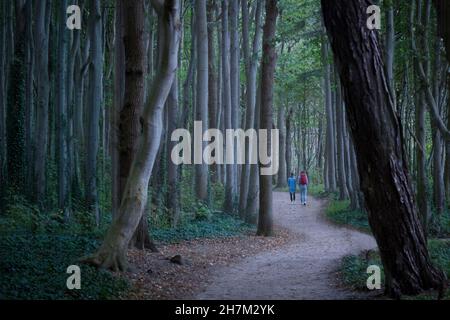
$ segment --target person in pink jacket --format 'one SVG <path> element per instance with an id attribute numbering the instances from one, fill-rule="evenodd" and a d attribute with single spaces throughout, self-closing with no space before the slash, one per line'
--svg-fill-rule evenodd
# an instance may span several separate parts
<path id="1" fill-rule="evenodd" d="M 308 178 L 307 174 L 305 171 L 301 171 L 301 172 L 299 176 L 300 196 L 300 200 L 302 204 L 306 206 L 307 198 L 307 194 Z"/>

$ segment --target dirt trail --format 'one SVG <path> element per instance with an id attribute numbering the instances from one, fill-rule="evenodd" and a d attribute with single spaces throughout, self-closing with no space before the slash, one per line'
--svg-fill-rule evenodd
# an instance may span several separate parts
<path id="1" fill-rule="evenodd" d="M 361 251 L 376 248 L 376 243 L 371 236 L 352 230 L 330 224 L 323 216 L 326 201 L 310 198 L 307 207 L 298 204 L 290 204 L 287 193 L 274 192 L 274 220 L 276 224 L 288 229 L 295 234 L 294 240 L 283 246 L 272 251 L 262 253 L 249 257 L 234 265 L 218 270 L 213 278 L 211 283 L 204 291 L 197 295 L 198 299 L 295 299 L 355 299 L 366 298 L 364 294 L 354 292 L 338 287 L 338 282 L 336 278 L 336 270 L 342 257 L 349 254 L 357 254 Z"/>

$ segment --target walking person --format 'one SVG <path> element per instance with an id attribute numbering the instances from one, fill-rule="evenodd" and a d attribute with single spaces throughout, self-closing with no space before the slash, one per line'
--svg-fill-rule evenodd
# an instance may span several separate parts
<path id="1" fill-rule="evenodd" d="M 300 200 L 302 204 L 306 206 L 307 200 L 307 194 L 308 178 L 307 174 L 305 171 L 301 171 L 299 178 L 300 191 L 300 195 L 301 199 Z"/>
<path id="2" fill-rule="evenodd" d="M 295 202 L 296 184 L 297 184 L 296 181 L 294 174 L 295 173 L 291 173 L 291 175 L 288 179 L 288 183 L 290 198 L 291 203 L 293 203 Z"/>

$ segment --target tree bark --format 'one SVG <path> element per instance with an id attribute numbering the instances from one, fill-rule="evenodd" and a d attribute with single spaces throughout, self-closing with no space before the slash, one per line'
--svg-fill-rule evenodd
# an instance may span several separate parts
<path id="1" fill-rule="evenodd" d="M 124 1 L 116 1 L 115 20 L 114 60 L 114 84 L 113 105 L 111 139 L 112 146 L 111 150 L 112 166 L 112 218 L 116 217 L 120 206 L 121 197 L 120 194 L 120 164 L 119 129 L 120 119 L 119 115 L 124 104 L 125 78 L 125 48 L 123 39 L 124 35 L 124 25 L 125 21 Z"/>
<path id="2" fill-rule="evenodd" d="M 240 72 L 239 63 L 240 59 L 239 32 L 239 0 L 228 0 L 229 4 L 229 19 L 230 49 L 230 84 L 231 106 L 231 128 L 236 129 L 240 127 L 239 123 L 240 115 Z M 230 166 L 232 171 L 233 178 L 232 182 L 233 202 L 233 213 L 236 209 L 236 202 L 238 202 L 238 198 L 237 194 L 238 190 L 238 165 L 236 164 L 237 144 L 234 144 L 234 164 Z"/>
<path id="3" fill-rule="evenodd" d="M 103 75 L 103 66 L 102 31 L 102 24 L 100 0 L 91 0 L 90 5 L 89 25 L 88 29 L 90 41 L 89 85 L 89 90 L 87 96 L 87 109 L 89 113 L 87 117 L 86 157 L 85 182 L 85 190 L 86 206 L 89 211 L 94 214 L 97 224 L 99 224 L 100 216 L 98 200 L 97 178 L 97 159 L 99 147 L 99 131 L 101 104 Z"/>
<path id="4" fill-rule="evenodd" d="M 446 49 L 446 54 L 447 62 L 450 63 L 450 6 L 443 0 L 433 0 L 437 11 L 438 29 L 438 36 L 443 38 Z M 446 148 L 445 177 L 445 191 L 447 198 L 450 197 L 450 139 L 446 139 Z M 447 99 L 448 111 L 447 128 L 450 127 L 450 99 Z M 448 92 L 450 92 L 450 76 L 447 75 Z M 443 200 L 436 199 L 439 204 Z M 439 193 L 438 197 L 441 197 L 441 193 L 437 191 Z M 437 182 L 441 184 L 441 181 Z M 441 137 L 443 135 L 440 133 Z M 437 179 L 440 180 L 440 177 Z"/>
<path id="5" fill-rule="evenodd" d="M 285 123 L 285 113 L 284 108 L 281 104 L 278 111 L 277 128 L 279 131 L 279 147 L 280 145 L 279 154 L 279 168 L 277 178 L 277 188 L 281 188 L 286 187 L 288 174 L 289 174 L 290 176 L 290 172 L 288 173 L 286 167 L 286 149 L 285 151 L 286 145 L 286 131 L 284 127 Z"/>
<path id="6" fill-rule="evenodd" d="M 388 86 L 377 33 L 366 28 L 366 10 L 371 1 L 350 0 L 345 2 L 329 0 L 322 0 L 322 7 L 324 18 L 345 93 L 348 119 L 355 145 L 362 190 L 364 192 L 370 225 L 378 245 L 386 276 L 386 291 L 390 296 L 399 298 L 401 294 L 416 294 L 430 288 L 443 290 L 446 276 L 432 265 L 412 189 L 403 148 L 403 140 L 401 124 L 395 110 Z"/>
<path id="7" fill-rule="evenodd" d="M 142 124 L 141 118 L 143 113 L 145 94 L 145 73 L 147 62 L 147 55 L 145 43 L 145 9 L 143 0 L 129 1 L 121 0 L 120 7 L 124 9 L 123 24 L 123 36 L 115 40 L 123 42 L 125 66 L 125 89 L 123 101 L 123 105 L 119 112 L 118 135 L 118 174 L 119 178 L 118 185 L 118 199 L 122 200 L 133 161 L 138 149 L 142 132 Z M 156 250 L 150 238 L 145 214 L 143 215 L 130 244 L 135 247 L 141 249 L 146 248 Z M 119 51 L 121 45 L 117 44 Z M 119 37 L 122 32 L 119 29 Z"/>
<path id="8" fill-rule="evenodd" d="M 67 0 L 63 0 L 59 3 L 58 28 L 58 64 L 57 87 L 57 108 L 58 112 L 57 129 L 58 153 L 58 207 L 63 212 L 66 219 L 69 217 L 69 174 L 68 143 L 68 121 L 67 98 L 67 92 L 66 88 L 67 80 L 67 65 L 68 43 L 68 33 L 66 25 L 66 13 L 68 1 Z"/>
<path id="9" fill-rule="evenodd" d="M 386 37 L 385 41 L 386 51 L 386 75 L 388 82 L 390 91 L 393 98 L 394 104 L 396 100 L 395 95 L 394 70 L 395 52 L 395 24 L 394 18 L 395 14 L 394 9 L 394 0 L 387 0 L 386 19 Z"/>
<path id="10" fill-rule="evenodd" d="M 7 26 L 6 21 L 6 3 L 4 0 L 0 5 L 1 6 L 0 17 L 0 184 L 5 185 L 6 146 L 6 112 L 5 114 L 6 108 L 6 78 L 7 74 L 6 59 L 6 30 Z M 3 189 L 0 192 L 0 202 L 3 203 L 2 198 L 4 194 Z M 3 209 L 3 205 L 0 205 L 0 209 Z"/>
<path id="11" fill-rule="evenodd" d="M 222 73 L 223 100 L 224 118 L 224 129 L 232 129 L 233 122 L 232 119 L 232 103 L 230 77 L 230 40 L 228 24 L 228 0 L 222 0 Z M 225 191 L 224 212 L 229 213 L 234 213 L 234 187 L 233 164 L 225 164 L 226 172 Z"/>
<path id="12" fill-rule="evenodd" d="M 214 40 L 216 35 L 215 18 L 215 13 L 217 9 L 216 0 L 207 1 L 207 16 L 208 24 L 207 28 L 208 34 L 208 128 L 217 128 L 218 99 L 218 90 L 217 83 L 218 79 L 216 67 L 216 50 Z M 210 167 L 210 178 L 212 183 L 216 183 L 218 180 L 218 165 L 213 163 Z"/>
<path id="13" fill-rule="evenodd" d="M 206 4 L 206 0 L 197 0 L 195 3 L 195 23 L 197 36 L 196 41 L 198 58 L 197 65 L 196 108 L 195 121 L 202 121 L 202 135 L 208 127 L 208 38 L 207 25 Z M 208 200 L 208 169 L 207 165 L 203 160 L 203 151 L 207 143 L 202 142 L 201 149 L 202 151 L 200 155 L 194 155 L 194 157 L 200 157 L 201 164 L 195 164 L 195 192 L 197 200 L 207 204 Z"/>
<path id="14" fill-rule="evenodd" d="M 249 35 L 248 1 L 242 0 L 242 21 L 243 47 L 246 77 L 246 92 L 245 96 L 246 100 L 245 129 L 247 130 L 254 127 L 255 121 L 256 86 L 258 53 L 261 41 L 261 23 L 262 1 L 258 0 L 256 5 L 255 20 L 255 31 L 252 43 L 252 47 L 250 49 Z M 250 147 L 246 140 L 246 162 L 242 168 L 239 198 L 239 213 L 241 218 L 245 218 L 248 200 L 251 170 L 251 166 L 249 162 L 251 158 Z"/>
<path id="15" fill-rule="evenodd" d="M 288 114 L 286 118 L 286 144 L 285 151 L 286 157 L 285 155 L 286 161 L 286 171 L 288 174 L 293 171 L 292 160 L 292 142 L 291 144 L 292 136 L 292 132 L 291 128 L 292 124 L 293 109 L 289 108 Z"/>
<path id="16" fill-rule="evenodd" d="M 48 62 L 49 36 L 48 32 L 50 19 L 46 14 L 47 8 L 51 4 L 46 0 L 39 2 L 36 6 L 34 39 L 36 48 L 40 48 L 36 52 L 36 71 L 37 93 L 36 118 L 36 144 L 35 151 L 33 187 L 34 191 L 34 200 L 42 209 L 45 197 L 46 175 L 46 159 L 48 144 L 48 115 L 50 87 L 50 81 L 48 71 Z"/>
<path id="17" fill-rule="evenodd" d="M 248 193 L 245 213 L 245 221 L 256 226 L 258 219 L 259 205 L 260 185 L 259 164 L 252 164 L 250 167 L 250 172 Z M 255 110 L 254 129 L 257 130 L 260 128 L 260 118 L 261 96 L 261 81 L 259 81 L 258 89 L 257 89 L 255 105 Z M 258 150 L 258 147 L 255 149 Z"/>
<path id="18" fill-rule="evenodd" d="M 33 176 L 34 143 L 34 120 L 35 116 L 34 99 L 34 70 L 35 66 L 33 36 L 33 5 L 32 1 L 27 1 L 25 7 L 25 12 L 26 18 L 29 22 L 26 26 L 26 70 L 25 103 L 25 159 L 26 163 L 25 182 L 26 187 L 25 190 L 25 194 L 28 199 L 32 199 L 33 190 L 32 186 Z"/>
<path id="19" fill-rule="evenodd" d="M 428 179 L 427 172 L 426 137 L 425 125 L 426 107 L 427 102 L 425 98 L 425 94 L 424 90 L 420 89 L 416 101 L 415 133 L 416 139 L 416 175 L 417 179 L 416 183 L 417 195 L 417 201 L 420 215 L 425 234 L 427 234 L 428 225 L 430 213 L 430 209 L 428 203 Z M 425 32 L 429 17 L 429 8 L 422 8 L 422 1 L 416 1 L 419 5 L 417 12 L 417 19 L 419 21 L 419 26 L 423 27 Z M 425 39 L 425 34 L 423 34 L 420 43 L 425 55 L 429 57 L 429 52 L 427 42 Z M 413 28 L 414 18 L 411 19 L 410 32 L 412 38 L 415 37 Z M 423 68 L 428 77 L 430 66 L 428 60 Z M 411 17 L 413 16 L 415 12 L 413 4 L 411 12 Z M 418 87 L 420 88 L 420 79 L 417 80 Z M 421 62 L 416 62 L 416 67 Z M 427 4 L 430 8 L 431 4 Z M 419 58 L 413 58 L 417 60 Z"/>
<path id="20" fill-rule="evenodd" d="M 176 227 L 179 223 L 180 215 L 179 186 L 179 168 L 172 161 L 168 159 L 167 194 L 166 202 L 170 221 L 172 227 Z M 172 149 L 178 143 L 170 140 L 171 132 L 172 132 L 178 128 L 179 124 L 178 87 L 178 82 L 175 80 L 172 85 L 167 102 L 168 112 L 168 128 L 167 143 L 168 157 Z"/>
<path id="21" fill-rule="evenodd" d="M 344 137 L 344 114 L 343 110 L 344 106 L 342 101 L 341 86 L 339 81 L 336 76 L 336 114 L 337 148 L 337 160 L 338 176 L 339 196 L 340 200 L 344 200 L 348 197 L 348 193 L 346 179 L 345 160 Z"/>
<path id="22" fill-rule="evenodd" d="M 324 34 L 324 38 L 322 40 L 322 59 L 324 71 L 324 85 L 325 105 L 327 125 L 326 130 L 326 150 L 325 154 L 326 160 L 326 168 L 324 174 L 326 177 L 328 191 L 334 192 L 336 189 L 336 181 L 335 174 L 336 170 L 335 159 L 335 141 L 333 133 L 334 132 L 333 123 L 332 93 L 331 90 L 331 68 L 329 60 L 329 45 Z"/>
<path id="23" fill-rule="evenodd" d="M 444 173 L 442 159 L 444 146 L 442 136 L 440 132 L 433 122 L 431 122 L 432 131 L 433 151 L 432 158 L 433 156 L 433 194 L 434 206 L 438 214 L 443 214 L 445 207 L 445 192 Z M 445 74 L 442 69 L 441 52 L 442 54 L 441 40 L 436 38 L 435 45 L 435 59 L 433 76 L 434 86 L 434 95 L 439 107 L 439 114 L 442 114 L 441 84 L 446 82 Z"/>
<path id="24" fill-rule="evenodd" d="M 277 0 L 266 0 L 266 13 L 265 24 L 263 30 L 263 54 L 261 62 L 261 115 L 260 113 L 261 128 L 270 131 L 273 127 L 273 90 L 276 61 L 275 38 L 277 15 L 278 15 Z M 272 198 L 272 176 L 266 175 L 260 176 L 260 204 L 257 235 L 270 236 L 273 234 Z M 267 145 L 267 151 L 272 150 L 271 138 L 268 138 Z M 261 170 L 265 165 L 259 164 Z"/>
<path id="25" fill-rule="evenodd" d="M 9 189 L 14 193 L 22 193 L 25 189 L 25 181 L 24 177 L 25 167 L 25 134 L 24 130 L 25 112 L 26 58 L 26 25 L 25 2 L 19 1 L 15 1 L 15 11 L 16 15 L 15 19 L 14 32 L 9 31 L 15 35 L 13 45 L 11 44 L 14 54 L 10 65 L 7 97 L 6 134 L 7 174 L 7 178 Z"/>

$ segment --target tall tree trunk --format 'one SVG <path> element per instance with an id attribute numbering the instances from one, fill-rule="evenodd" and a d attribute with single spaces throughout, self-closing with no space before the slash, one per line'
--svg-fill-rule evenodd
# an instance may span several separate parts
<path id="1" fill-rule="evenodd" d="M 68 33 L 66 25 L 66 13 L 68 1 L 67 0 L 63 0 L 59 3 L 58 28 L 58 58 L 57 91 L 57 108 L 58 112 L 57 123 L 58 159 L 58 208 L 63 211 L 65 218 L 69 218 L 69 175 L 68 142 L 67 138 L 68 134 L 68 121 L 67 98 L 67 92 L 66 88 L 67 80 L 67 64 L 68 42 Z"/>
<path id="2" fill-rule="evenodd" d="M 125 190 L 131 167 L 138 149 L 141 137 L 142 128 L 141 119 L 143 113 L 145 94 L 145 70 L 147 62 L 147 54 L 145 44 L 145 17 L 144 0 L 128 1 L 122 0 L 120 7 L 124 9 L 123 24 L 123 36 L 115 41 L 123 41 L 125 65 L 125 89 L 123 101 L 123 105 L 119 112 L 118 135 L 118 147 L 119 151 L 118 166 L 118 198 L 122 200 L 124 195 Z M 156 250 L 149 236 L 145 215 L 143 215 L 136 231 L 130 245 L 140 249 L 148 248 L 154 250 Z"/>
<path id="3" fill-rule="evenodd" d="M 197 57 L 196 50 L 196 43 L 195 20 L 191 18 L 191 23 L 190 27 L 191 31 L 191 46 L 189 62 L 187 73 L 185 80 L 182 87 L 182 104 L 183 108 L 180 121 L 182 128 L 187 128 L 190 109 L 191 111 L 193 107 L 193 96 L 192 91 L 194 80 L 194 72 L 196 68 Z"/>
<path id="4" fill-rule="evenodd" d="M 80 101 L 76 99 L 76 93 L 80 88 L 76 86 L 76 74 L 79 70 L 76 66 L 81 48 L 81 32 L 78 30 L 74 30 L 68 34 L 71 34 L 72 40 L 70 46 L 70 53 L 68 57 L 68 69 L 66 78 L 66 82 L 68 121 L 68 126 L 67 141 L 69 157 L 68 169 L 69 173 L 69 194 L 70 200 L 74 200 L 78 202 L 82 201 L 81 190 L 81 181 L 78 169 L 79 148 L 76 139 L 76 126 L 77 125 L 76 111 L 78 107 L 77 103 Z M 76 0 L 73 4 L 79 4 Z M 78 90 L 74 90 L 75 87 Z"/>
<path id="5" fill-rule="evenodd" d="M 348 197 L 348 193 L 346 179 L 345 160 L 344 137 L 344 113 L 343 108 L 344 108 L 341 91 L 341 86 L 338 77 L 336 77 L 336 114 L 337 148 L 337 160 L 338 176 L 339 196 L 340 200 L 344 200 Z"/>
<path id="6" fill-rule="evenodd" d="M 208 24 L 207 28 L 208 32 L 208 128 L 217 128 L 218 97 L 217 77 L 216 62 L 216 52 L 214 40 L 216 34 L 215 30 L 216 30 L 214 19 L 216 18 L 215 13 L 217 8 L 216 1 L 215 0 L 207 2 L 207 16 Z M 217 170 L 218 165 L 215 163 L 210 166 L 210 178 L 212 183 L 216 183 L 218 180 L 218 168 Z"/>
<path id="7" fill-rule="evenodd" d="M 278 111 L 277 128 L 279 131 L 279 144 L 280 148 L 279 153 L 279 168 L 277 178 L 277 188 L 282 188 L 286 186 L 287 182 L 288 173 L 286 167 L 286 137 L 284 125 L 285 125 L 285 113 L 284 108 L 281 104 Z"/>
<path id="8" fill-rule="evenodd" d="M 7 180 L 11 191 L 15 193 L 23 193 L 25 186 L 24 174 L 25 172 L 25 134 L 24 130 L 25 112 L 25 97 L 26 75 L 26 26 L 25 1 L 15 1 L 15 14 L 16 12 L 14 31 L 14 54 L 10 65 L 7 98 L 7 117 L 6 122 L 7 126 L 6 130 L 7 162 Z"/>
<path id="9" fill-rule="evenodd" d="M 418 207 L 424 229 L 426 232 L 428 223 L 429 211 L 427 191 L 428 180 L 427 173 L 427 165 L 426 167 L 427 158 L 425 149 L 426 147 L 425 118 L 426 106 L 423 98 L 423 94 L 419 94 L 416 106 L 416 115 L 415 120 L 416 128 L 415 135 L 417 140 L 416 151 L 416 175 L 417 179 L 416 183 L 417 193 L 417 199 Z"/>
<path id="10" fill-rule="evenodd" d="M 351 168 L 351 172 L 353 185 L 353 189 L 355 193 L 355 198 L 354 205 L 350 208 L 355 209 L 359 209 L 364 208 L 365 201 L 364 200 L 364 195 L 362 191 L 361 193 L 361 182 L 359 174 L 358 165 L 356 157 L 355 146 L 353 140 L 354 139 L 349 139 L 349 149 L 350 157 L 351 165 L 350 163 Z"/>
<path id="11" fill-rule="evenodd" d="M 224 116 L 224 129 L 232 129 L 232 104 L 231 95 L 230 72 L 230 61 L 229 57 L 230 47 L 230 41 L 228 23 L 228 0 L 222 0 L 222 73 L 223 100 Z M 234 209 L 234 193 L 233 164 L 226 164 L 225 198 L 224 203 L 224 212 L 229 213 L 233 213 Z"/>
<path id="12" fill-rule="evenodd" d="M 85 156 L 86 146 L 85 136 L 87 135 L 86 125 L 87 121 L 86 117 L 88 113 L 87 110 L 87 91 L 88 77 L 87 77 L 89 66 L 89 54 L 90 46 L 89 35 L 87 32 L 85 40 L 77 55 L 74 74 L 75 87 L 78 88 L 74 93 L 75 94 L 74 99 L 75 110 L 74 119 L 74 136 L 75 144 L 74 148 L 76 149 L 75 156 L 75 162 L 74 167 L 77 171 L 76 173 L 80 182 L 85 181 Z M 78 195 L 81 201 L 82 197 L 82 191 L 81 189 Z"/>
<path id="13" fill-rule="evenodd" d="M 444 39 L 444 43 L 446 48 L 446 54 L 447 62 L 450 63 L 450 7 L 445 0 L 433 0 L 436 8 L 437 13 L 438 27 L 438 36 Z M 450 139 L 446 138 L 446 151 L 445 174 L 445 191 L 447 198 L 450 198 Z M 447 128 L 450 127 L 450 99 L 447 99 Z M 450 76 L 447 75 L 448 92 L 450 92 Z"/>
<path id="14" fill-rule="evenodd" d="M 148 185 L 161 140 L 163 109 L 174 80 L 178 62 L 178 54 L 180 34 L 180 0 L 167 0 L 163 2 L 152 0 L 152 4 L 160 19 L 161 26 L 160 30 L 161 62 L 157 70 L 153 84 L 150 90 L 142 118 L 143 134 L 135 158 L 131 167 L 118 215 L 109 228 L 102 245 L 94 255 L 83 259 L 84 262 L 105 268 L 116 270 L 127 270 L 126 252 L 129 242 L 141 219 L 147 200 Z"/>
<path id="15" fill-rule="evenodd" d="M 168 164 L 167 188 L 168 187 L 166 203 L 172 228 L 178 225 L 180 217 L 179 186 L 179 168 L 169 159 Z M 170 140 L 171 133 L 179 127 L 179 121 L 178 88 L 178 82 L 175 80 L 172 85 L 168 98 L 167 104 L 168 110 L 168 128 L 167 143 L 168 157 L 173 147 L 178 143 Z"/>
<path id="16" fill-rule="evenodd" d="M 239 42 L 239 0 L 228 0 L 229 4 L 229 16 L 230 28 L 229 32 L 230 36 L 230 84 L 231 106 L 231 128 L 236 129 L 239 127 L 240 111 L 240 70 L 239 63 L 240 59 Z M 233 196 L 233 212 L 236 208 L 238 185 L 239 180 L 238 177 L 238 166 L 236 162 L 237 148 L 237 143 L 234 146 L 234 164 L 231 166 L 233 178 L 232 182 Z"/>
<path id="17" fill-rule="evenodd" d="M 289 108 L 288 114 L 285 120 L 286 120 L 286 144 L 285 151 L 286 157 L 285 155 L 286 161 L 286 170 L 288 174 L 293 171 L 292 160 L 292 145 L 291 141 L 292 139 L 292 135 L 291 128 L 292 124 L 293 109 Z"/>
<path id="18" fill-rule="evenodd" d="M 35 112 L 34 103 L 34 68 L 35 66 L 33 36 L 33 5 L 32 1 L 27 1 L 25 7 L 26 18 L 29 22 L 26 26 L 26 71 L 25 104 L 25 159 L 26 163 L 25 182 L 25 193 L 28 199 L 32 199 L 33 190 L 32 186 L 33 172 L 34 146 L 34 116 Z"/>
<path id="19" fill-rule="evenodd" d="M 425 234 L 427 233 L 430 211 L 428 203 L 428 181 L 427 170 L 426 139 L 425 123 L 426 109 L 426 100 L 424 91 L 420 90 L 417 96 L 416 105 L 416 113 L 415 122 L 416 126 L 415 135 L 417 140 L 416 153 L 416 175 L 417 179 L 416 183 L 417 193 L 417 202 Z M 429 19 L 429 6 L 424 11 L 422 0 L 418 0 L 417 3 L 419 7 L 417 11 L 417 20 L 420 21 L 419 26 L 426 28 L 427 23 Z M 421 42 L 421 49 L 425 51 L 425 55 L 429 56 L 427 41 L 424 34 L 420 42 Z M 410 34 L 414 38 L 414 31 L 413 27 L 414 19 L 411 18 Z M 430 63 L 426 62 L 425 68 L 425 72 L 428 76 Z M 411 16 L 414 17 L 414 4 L 411 11 Z M 420 89 L 420 80 L 417 81 L 418 86 Z"/>
<path id="20" fill-rule="evenodd" d="M 206 4 L 206 0 L 197 0 L 195 3 L 195 12 L 197 40 L 196 42 L 198 58 L 197 65 L 197 83 L 196 110 L 195 121 L 202 121 L 202 135 L 208 127 L 208 38 L 207 25 Z M 195 154 L 194 158 L 198 157 L 197 161 L 200 160 L 201 164 L 195 164 L 195 192 L 197 200 L 199 200 L 204 203 L 208 203 L 208 169 L 207 165 L 203 160 L 203 151 L 206 145 L 206 142 L 200 142 L 202 151 L 200 155 Z"/>
<path id="21" fill-rule="evenodd" d="M 326 159 L 326 168 L 324 173 L 327 178 L 327 182 L 328 191 L 334 192 L 336 189 L 336 181 L 335 174 L 336 170 L 335 159 L 335 141 L 333 133 L 334 132 L 333 117 L 332 97 L 331 86 L 331 68 L 329 60 L 329 45 L 325 36 L 322 40 L 322 59 L 324 71 L 324 85 L 325 105 L 327 125 L 326 134 L 326 151 L 325 155 Z"/>
<path id="22" fill-rule="evenodd" d="M 111 156 L 112 160 L 112 218 L 116 217 L 119 209 L 121 200 L 120 185 L 120 154 L 119 137 L 120 113 L 124 105 L 125 87 L 125 47 L 123 39 L 124 35 L 125 13 L 124 6 L 125 2 L 120 0 L 116 2 L 115 19 L 115 30 L 114 53 L 114 85 L 113 104 L 112 121 L 113 123 L 111 132 L 112 154 Z M 153 51 L 152 47 L 149 51 Z"/>
<path id="23" fill-rule="evenodd" d="M 385 41 L 386 53 L 386 75 L 390 91 L 393 98 L 394 104 L 396 100 L 395 95 L 394 73 L 395 49 L 395 31 L 394 14 L 395 16 L 394 7 L 394 0 L 387 0 L 386 19 L 386 37 Z"/>
<path id="24" fill-rule="evenodd" d="M 445 152 L 446 156 L 445 161 L 445 193 L 447 201 L 450 199 L 450 140 L 446 140 L 445 143 Z M 446 105 L 447 113 L 447 127 L 450 127 L 450 99 L 447 99 L 447 107 Z M 448 88 L 447 89 L 449 93 L 450 91 L 450 75 L 447 75 L 447 84 Z"/>
<path id="25" fill-rule="evenodd" d="M 386 289 L 389 296 L 398 297 L 402 294 L 416 294 L 430 288 L 443 289 L 445 282 L 445 274 L 433 267 L 427 249 L 425 237 L 421 225 L 413 191 L 410 182 L 404 150 L 401 124 L 394 110 L 394 104 L 388 88 L 377 33 L 366 28 L 366 10 L 371 1 L 351 0 L 343 2 L 330 0 L 322 0 L 322 7 L 324 18 L 345 93 L 348 119 L 355 145 L 362 190 L 364 192 L 370 225 L 378 245 L 386 276 Z"/>
<path id="26" fill-rule="evenodd" d="M 344 147 L 344 157 L 346 177 L 346 185 L 348 192 L 350 200 L 350 208 L 353 210 L 359 209 L 360 205 L 358 199 L 359 188 L 358 191 L 354 189 L 355 182 L 354 181 L 352 163 L 350 151 L 350 137 L 348 136 L 348 132 L 347 128 L 346 123 L 345 107 L 343 106 L 342 112 L 343 112 L 342 118 L 343 124 L 343 129 L 344 135 L 343 133 Z M 356 173 L 356 170 L 353 171 Z"/>
<path id="27" fill-rule="evenodd" d="M 250 167 L 250 172 L 248 192 L 246 208 L 245 222 L 256 225 L 258 220 L 259 205 L 260 185 L 259 164 L 252 164 Z M 255 105 L 255 110 L 254 129 L 257 130 L 260 128 L 260 118 L 261 96 L 261 81 L 259 81 L 258 89 L 257 89 Z M 258 145 L 256 149 L 258 151 Z"/>
<path id="28" fill-rule="evenodd" d="M 42 208 L 44 203 L 46 182 L 46 160 L 48 144 L 48 114 L 49 106 L 50 80 L 48 71 L 49 29 L 50 17 L 46 16 L 47 9 L 50 5 L 49 1 L 43 0 L 36 5 L 35 20 L 35 33 L 34 35 L 35 47 L 40 49 L 36 51 L 36 71 L 37 93 L 36 116 L 36 139 L 33 182 L 34 199 Z"/>
<path id="29" fill-rule="evenodd" d="M 2 1 L 0 5 L 1 6 L 0 17 L 0 184 L 5 186 L 5 178 L 6 152 L 6 129 L 5 131 L 6 123 L 6 113 L 5 115 L 6 107 L 6 78 L 7 74 L 6 59 L 6 30 L 7 26 L 6 21 L 6 2 Z M 3 187 L 1 192 L 0 190 L 0 202 L 3 203 L 2 198 L 3 194 Z M 3 210 L 3 205 L 0 205 L 0 210 Z"/>
<path id="30" fill-rule="evenodd" d="M 85 194 L 86 202 L 86 206 L 89 211 L 95 215 L 96 223 L 99 223 L 100 216 L 98 200 L 97 178 L 97 159 L 99 147 L 99 131 L 102 89 L 103 58 L 102 47 L 102 23 L 100 7 L 100 0 L 90 0 L 89 26 L 88 29 L 90 41 L 89 87 L 87 103 L 88 117 L 87 127 L 86 148 Z"/>
<path id="31" fill-rule="evenodd" d="M 443 151 L 444 148 L 442 136 L 439 130 L 431 120 L 433 148 L 433 193 L 434 207 L 438 214 L 443 214 L 445 207 L 445 190 L 444 173 L 442 161 Z M 442 63 L 441 59 L 442 49 L 442 42 L 440 39 L 436 39 L 435 44 L 435 59 L 433 76 L 434 88 L 434 95 L 439 108 L 439 113 L 441 116 L 442 112 L 441 84 L 445 83 L 446 77 L 445 79 L 446 74 L 442 72 Z"/>
<path id="32" fill-rule="evenodd" d="M 250 49 L 249 36 L 249 24 L 248 1 L 242 0 L 242 22 L 243 47 L 246 77 L 246 100 L 245 128 L 246 130 L 254 128 L 255 119 L 256 88 L 258 52 L 261 41 L 261 23 L 262 1 L 258 0 L 255 15 L 255 31 L 252 43 L 252 47 Z M 246 157 L 246 161 L 242 168 L 239 197 L 239 213 L 241 218 L 245 218 L 248 200 L 250 179 L 251 171 L 251 167 L 249 159 L 251 159 L 250 148 L 247 140 L 245 147 Z"/>
<path id="33" fill-rule="evenodd" d="M 263 54 L 261 62 L 261 112 L 260 117 L 261 125 L 261 129 L 271 130 L 273 126 L 273 91 L 274 77 L 276 61 L 275 37 L 277 14 L 278 16 L 277 0 L 266 0 L 266 17 L 263 34 Z M 266 175 L 260 175 L 260 204 L 258 224 L 257 235 L 270 236 L 273 234 L 272 199 L 272 176 Z M 270 137 L 267 141 L 267 151 L 272 150 L 272 145 Z M 265 166 L 260 163 L 260 170 Z"/>

